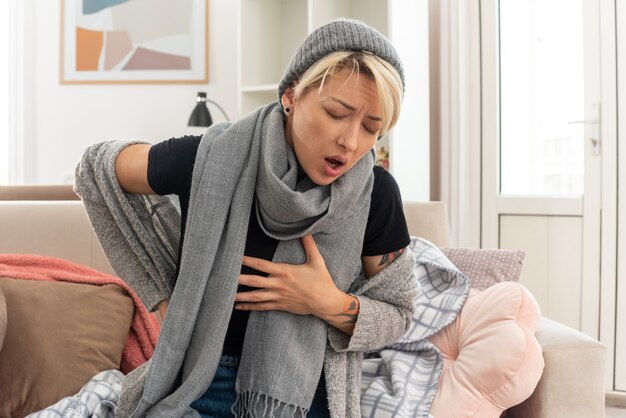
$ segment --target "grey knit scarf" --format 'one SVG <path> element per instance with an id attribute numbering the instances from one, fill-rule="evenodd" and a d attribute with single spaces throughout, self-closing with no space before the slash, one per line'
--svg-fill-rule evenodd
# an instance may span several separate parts
<path id="1" fill-rule="evenodd" d="M 277 103 L 272 103 L 233 124 L 221 124 L 209 128 L 200 142 L 194 167 L 185 239 L 180 262 L 180 270 L 156 350 L 150 364 L 140 400 L 131 417 L 160 416 L 177 417 L 193 413 L 187 407 L 205 392 L 212 380 L 219 362 L 237 288 L 252 202 L 256 199 L 257 215 L 261 226 L 268 235 L 280 240 L 273 261 L 301 265 L 307 259 L 299 237 L 312 233 L 336 286 L 345 292 L 360 270 L 360 257 L 373 184 L 373 152 L 368 153 L 350 170 L 329 186 L 317 186 L 306 177 L 298 179 L 298 160 L 285 140 L 282 111 Z M 236 385 L 239 416 L 266 417 L 305 416 L 311 404 L 321 375 L 327 339 L 327 323 L 311 315 L 298 315 L 281 311 L 252 311 L 249 318 Z M 99 159 L 93 155 L 86 158 Z"/>

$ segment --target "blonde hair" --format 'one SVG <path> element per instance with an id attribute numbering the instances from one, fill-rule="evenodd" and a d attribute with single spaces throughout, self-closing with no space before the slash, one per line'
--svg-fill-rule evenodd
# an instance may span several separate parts
<path id="1" fill-rule="evenodd" d="M 319 87 L 318 94 L 322 91 L 327 76 L 336 74 L 346 68 L 351 68 L 351 72 L 346 82 L 356 72 L 358 77 L 362 71 L 375 82 L 379 97 L 381 113 L 382 127 L 380 135 L 386 134 L 396 123 L 400 113 L 403 91 L 403 85 L 400 76 L 393 66 L 386 61 L 371 53 L 363 51 L 338 51 L 329 54 L 319 60 L 303 73 L 294 88 L 294 99 L 301 98 L 310 88 Z"/>

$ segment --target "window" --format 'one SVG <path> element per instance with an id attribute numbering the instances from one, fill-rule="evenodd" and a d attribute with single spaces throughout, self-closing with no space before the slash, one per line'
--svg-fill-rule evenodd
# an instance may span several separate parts
<path id="1" fill-rule="evenodd" d="M 583 27 L 582 0 L 532 0 L 526 1 L 500 0 L 500 21 L 501 133 L 501 195 L 581 196 L 583 192 L 584 168 L 584 126 L 580 123 L 570 123 L 584 119 Z"/>

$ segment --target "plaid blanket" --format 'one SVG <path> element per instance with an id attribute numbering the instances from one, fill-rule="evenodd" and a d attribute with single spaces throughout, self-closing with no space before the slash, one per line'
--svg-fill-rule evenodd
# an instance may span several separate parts
<path id="1" fill-rule="evenodd" d="M 468 280 L 443 254 L 436 246 L 424 239 L 413 237 L 410 248 L 414 251 L 416 258 L 414 271 L 419 290 L 414 302 L 416 308 L 410 329 L 395 343 L 376 352 L 366 354 L 363 364 L 361 388 L 361 417 L 389 418 L 394 417 L 429 417 L 429 411 L 436 392 L 439 379 L 443 369 L 443 359 L 438 349 L 426 339 L 453 322 L 462 309 L 470 289 Z"/>
<path id="2" fill-rule="evenodd" d="M 99 373 L 95 376 L 81 389 L 79 393 L 71 397 L 64 398 L 55 404 L 41 411 L 29 415 L 25 418 L 57 418 L 61 417 L 68 418 L 114 418 L 115 414 L 115 409 L 121 389 L 121 383 L 124 376 L 119 370 L 108 370 Z"/>

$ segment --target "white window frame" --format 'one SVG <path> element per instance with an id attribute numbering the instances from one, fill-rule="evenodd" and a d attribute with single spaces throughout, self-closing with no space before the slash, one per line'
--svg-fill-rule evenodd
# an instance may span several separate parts
<path id="1" fill-rule="evenodd" d="M 616 289 L 617 295 L 615 299 L 616 319 L 615 324 L 607 324 L 606 327 L 613 325 L 616 332 L 615 365 L 615 390 L 620 391 L 612 394 L 618 394 L 619 404 L 626 405 L 626 360 L 624 356 L 624 349 L 626 345 L 626 333 L 624 326 L 626 318 L 626 246 L 622 245 L 626 236 L 626 151 L 620 147 L 617 165 L 619 166 L 617 184 L 619 188 L 617 193 L 618 197 L 617 207 L 619 208 L 617 225 L 618 229 L 618 236 L 616 241 L 618 245 L 617 266 L 617 283 L 605 283 L 610 290 Z M 626 123 L 625 119 L 626 115 L 626 31 L 622 30 L 626 22 L 626 5 L 622 2 L 614 2 L 617 28 L 616 34 L 611 33 L 607 35 L 614 35 L 616 41 L 617 61 L 617 104 L 619 113 L 616 117 L 618 124 L 618 144 L 624 144 L 626 139 Z M 611 315 L 610 310 L 605 315 Z M 611 297 L 610 292 L 607 297 Z"/>

